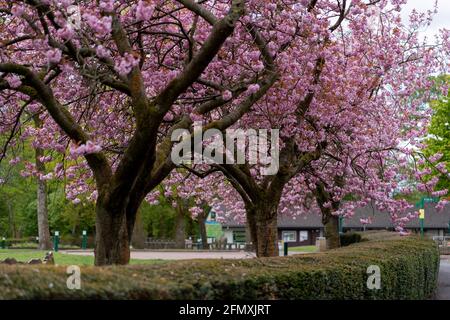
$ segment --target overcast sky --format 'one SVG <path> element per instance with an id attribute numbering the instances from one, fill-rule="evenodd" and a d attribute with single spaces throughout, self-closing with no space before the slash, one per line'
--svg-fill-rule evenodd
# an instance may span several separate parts
<path id="1" fill-rule="evenodd" d="M 439 29 L 445 28 L 450 29 L 450 0 L 438 0 L 438 14 L 434 17 L 432 25 L 425 31 L 426 36 L 429 38 L 438 32 Z M 406 5 L 404 7 L 403 14 L 404 22 L 407 23 L 408 17 L 412 10 L 415 9 L 420 12 L 424 12 L 429 9 L 433 11 L 435 0 L 408 0 Z"/>

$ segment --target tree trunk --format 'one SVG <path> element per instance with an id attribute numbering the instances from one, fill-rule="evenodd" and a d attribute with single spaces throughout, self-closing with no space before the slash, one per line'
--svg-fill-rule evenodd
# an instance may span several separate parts
<path id="1" fill-rule="evenodd" d="M 48 216 L 47 199 L 47 189 L 46 182 L 41 180 L 38 177 L 37 201 L 37 210 L 39 242 L 39 250 L 50 250 L 52 247 L 50 236 Z"/>
<path id="2" fill-rule="evenodd" d="M 44 164 L 41 159 L 44 155 L 44 151 L 40 148 L 35 148 L 35 162 L 38 175 L 37 180 L 37 211 L 38 229 L 39 245 L 39 249 L 44 250 L 50 250 L 52 246 L 50 238 L 50 234 L 48 217 L 47 194 L 47 182 L 39 177 L 46 174 L 45 162 Z M 40 119 L 38 114 L 33 114 L 33 120 L 36 128 L 42 128 L 42 120 Z"/>
<path id="3" fill-rule="evenodd" d="M 246 207 L 246 217 L 248 226 L 252 240 L 253 247 L 256 253 L 257 257 L 271 257 L 279 255 L 278 248 L 277 207 L 278 209 L 278 203 L 269 203 L 263 202 L 256 205 L 251 205 Z"/>
<path id="4" fill-rule="evenodd" d="M 207 234 L 206 226 L 206 222 L 210 213 L 212 208 L 205 202 L 201 205 L 202 210 L 197 216 L 197 220 L 199 228 L 200 237 L 202 242 L 202 248 L 205 249 L 209 249 L 208 239 Z"/>
<path id="5" fill-rule="evenodd" d="M 147 235 L 146 234 L 144 228 L 141 214 L 138 211 L 136 218 L 135 217 L 134 230 L 132 231 L 131 238 L 131 243 L 134 249 L 144 249 L 145 247 L 145 243 Z"/>
<path id="6" fill-rule="evenodd" d="M 321 183 L 317 183 L 316 186 L 315 195 L 317 203 L 318 204 L 322 214 L 322 222 L 324 226 L 324 230 L 326 241 L 326 245 L 327 249 L 334 249 L 340 247 L 339 220 L 339 216 L 331 214 L 338 210 L 340 205 L 340 201 L 334 201 L 331 195 L 325 190 L 325 186 Z M 325 206 L 326 202 L 331 202 L 331 206 Z"/>
<path id="7" fill-rule="evenodd" d="M 250 238 L 252 243 L 253 249 L 256 252 L 258 245 L 257 227 L 256 220 L 256 211 L 250 208 L 246 208 L 246 213 L 247 227 L 250 234 Z"/>
<path id="8" fill-rule="evenodd" d="M 183 249 L 185 248 L 186 230 L 186 225 L 185 212 L 183 204 L 178 201 L 177 206 L 177 213 L 175 231 L 175 244 L 176 248 Z"/>
<path id="9" fill-rule="evenodd" d="M 339 222 L 339 217 L 335 215 L 332 215 L 331 212 L 327 212 L 323 220 L 324 227 L 324 231 L 327 245 L 327 249 L 332 249 L 339 248 L 340 246 Z"/>
<path id="10" fill-rule="evenodd" d="M 35 151 L 35 156 L 36 168 L 39 175 L 37 179 L 37 215 L 38 225 L 39 247 L 40 250 L 50 250 L 52 246 L 50 238 L 50 234 L 48 217 L 47 194 L 47 185 L 46 181 L 41 179 L 39 176 L 45 175 L 45 164 L 39 158 L 44 155 L 43 150 L 38 147 Z"/>
<path id="11" fill-rule="evenodd" d="M 258 218 L 256 224 L 256 235 L 257 239 L 256 248 L 256 255 L 259 257 L 270 257 L 279 256 L 278 248 L 278 244 L 277 215 L 268 215 L 265 211 L 263 216 Z"/>
<path id="12" fill-rule="evenodd" d="M 98 199 L 96 209 L 96 233 L 95 256 L 95 265 L 99 266 L 104 265 L 116 264 L 123 265 L 128 264 L 130 259 L 130 243 L 127 228 L 126 214 L 125 214 L 124 209 L 111 209 L 100 199 Z"/>
<path id="13" fill-rule="evenodd" d="M 202 248 L 204 249 L 208 249 L 209 247 L 207 235 L 206 224 L 206 218 L 198 216 L 197 219 L 198 222 L 200 235 L 202 243 Z"/>
<path id="14" fill-rule="evenodd" d="M 15 218 L 14 211 L 12 207 L 11 201 L 7 200 L 8 206 L 8 215 L 10 230 L 10 237 L 14 239 L 15 238 L 17 237 L 17 232 Z"/>

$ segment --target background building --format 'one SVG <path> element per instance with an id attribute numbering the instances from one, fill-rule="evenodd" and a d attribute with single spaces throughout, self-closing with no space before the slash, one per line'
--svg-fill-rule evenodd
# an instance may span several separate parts
<path id="1" fill-rule="evenodd" d="M 278 239 L 289 243 L 290 246 L 315 245 L 317 237 L 323 236 L 323 226 L 320 214 L 308 214 L 299 216 L 281 215 L 278 218 Z M 388 213 L 376 210 L 368 206 L 363 208 L 358 208 L 352 217 L 342 219 L 342 228 L 343 232 L 350 231 L 379 230 L 394 230 L 394 226 Z M 435 204 L 425 204 L 424 234 L 428 236 L 439 236 L 450 235 L 450 205 L 447 205 L 441 212 L 437 212 L 435 208 Z M 236 222 L 231 217 L 224 220 L 221 224 L 224 235 L 227 239 L 227 243 L 246 242 L 251 242 L 249 233 L 246 227 L 245 223 Z M 420 233 L 420 223 L 418 217 L 408 222 L 406 226 L 408 230 L 416 233 Z M 369 218 L 371 219 L 372 223 L 365 225 L 360 220 Z M 410 211 L 418 210 L 415 208 Z"/>

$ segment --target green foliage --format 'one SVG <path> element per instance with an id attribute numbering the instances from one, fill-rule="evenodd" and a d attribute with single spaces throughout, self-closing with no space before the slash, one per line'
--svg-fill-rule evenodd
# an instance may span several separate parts
<path id="1" fill-rule="evenodd" d="M 0 186 L 0 236 L 11 237 L 30 235 L 37 235 L 36 202 L 36 185 L 32 179 L 25 179 L 19 175 L 18 168 L 17 171 L 13 171 L 9 173 L 8 179 L 6 184 Z M 30 217 L 30 210 L 31 212 L 32 217 Z M 32 221 L 31 225 L 28 223 Z"/>
<path id="2" fill-rule="evenodd" d="M 177 214 L 171 203 L 168 202 L 164 197 L 160 197 L 159 205 L 151 205 L 144 201 L 139 210 L 142 216 L 143 227 L 149 237 L 164 239 L 173 239 L 175 236 L 176 220 Z M 199 234 L 198 227 L 194 220 L 189 216 L 185 216 L 186 224 L 186 236 L 193 236 Z"/>
<path id="3" fill-rule="evenodd" d="M 0 266 L 0 299 L 191 299 L 425 299 L 431 297 L 436 287 L 439 264 L 439 255 L 437 247 L 433 241 L 413 236 L 403 237 L 396 235 L 389 235 L 387 240 L 371 240 L 327 252 L 274 258 L 231 260 L 199 260 L 177 261 L 161 265 L 137 266 L 119 266 L 98 268 L 86 267 L 82 268 L 83 280 L 83 290 L 68 290 L 66 284 L 67 276 L 65 267 L 52 267 Z M 371 265 L 379 265 L 381 272 L 381 288 L 377 290 L 367 289 L 367 268 Z M 50 289 L 48 283 L 54 284 Z M 380 237 L 386 237 L 387 232 Z"/>
<path id="4" fill-rule="evenodd" d="M 6 183 L 0 185 L 0 237 L 14 238 L 29 237 L 34 237 L 38 235 L 37 218 L 37 183 L 35 177 L 25 178 L 20 175 L 25 166 L 21 163 L 14 165 L 9 165 L 9 160 L 20 153 L 20 157 L 30 162 L 34 162 L 34 151 L 29 144 L 25 143 L 19 148 L 16 148 L 18 153 L 5 158 L 0 165 L 0 176 L 6 180 Z M 64 183 L 61 181 L 50 181 L 48 184 L 48 206 L 50 231 L 59 231 L 64 235 L 70 234 L 77 235 L 81 235 L 82 230 L 87 230 L 89 234 L 93 234 L 95 222 L 95 211 L 94 204 L 87 202 L 81 203 L 76 205 L 66 199 L 64 191 Z M 54 162 L 47 164 L 48 171 L 52 169 Z"/>
<path id="5" fill-rule="evenodd" d="M 58 188 L 49 194 L 48 199 L 49 222 L 52 230 L 57 230 L 61 232 L 61 234 L 81 235 L 82 231 L 86 230 L 89 234 L 93 234 L 95 222 L 95 204 L 87 201 L 78 204 L 74 204 L 66 199 L 63 188 L 58 185 Z"/>
<path id="6" fill-rule="evenodd" d="M 424 153 L 428 157 L 441 152 L 443 155 L 441 161 L 446 163 L 446 169 L 450 171 L 450 103 L 449 96 L 442 96 L 439 100 L 433 101 L 429 104 L 433 110 L 433 114 L 431 122 L 428 128 L 429 137 L 425 141 L 427 147 L 425 148 Z M 431 166 L 429 167 L 434 170 L 432 176 L 437 175 L 440 179 L 437 186 L 437 190 L 446 189 L 450 189 L 450 179 L 444 175 L 440 174 Z M 437 85 L 441 85 L 443 83 L 449 84 L 450 76 L 437 77 L 436 81 Z"/>
<path id="7" fill-rule="evenodd" d="M 340 237 L 340 243 L 342 247 L 347 246 L 352 244 L 357 243 L 362 241 L 362 237 L 360 234 L 352 232 L 346 232 L 348 233 L 341 234 Z"/>
<path id="8" fill-rule="evenodd" d="M 164 238 L 166 239 L 174 237 L 176 216 L 176 212 L 172 206 L 164 202 L 158 205 L 149 205 L 146 201 L 140 206 L 140 211 L 142 218 L 144 229 L 150 237 L 159 238 Z"/>

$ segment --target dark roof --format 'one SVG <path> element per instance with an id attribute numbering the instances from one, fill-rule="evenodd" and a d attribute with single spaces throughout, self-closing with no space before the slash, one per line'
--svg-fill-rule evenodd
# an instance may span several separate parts
<path id="1" fill-rule="evenodd" d="M 278 216 L 278 227 L 284 228 L 295 227 L 315 228 L 319 228 L 323 227 L 322 221 L 321 219 L 321 215 L 317 213 L 308 214 L 295 216 L 290 216 L 285 214 Z"/>
<path id="2" fill-rule="evenodd" d="M 366 226 L 369 228 L 392 228 L 394 227 L 389 213 L 380 211 L 368 206 L 363 208 L 357 208 L 354 215 L 349 218 L 344 218 L 343 224 L 344 228 L 362 228 L 363 224 L 359 221 L 362 218 L 372 217 L 372 223 Z M 278 220 L 278 228 L 322 228 L 323 226 L 320 214 L 313 213 L 309 214 L 295 216 L 285 215 L 279 215 Z M 425 204 L 425 216 L 424 227 L 431 229 L 447 229 L 450 222 L 450 205 L 447 205 L 442 211 L 438 212 L 435 208 L 435 204 Z M 224 219 L 223 226 L 232 228 L 235 227 L 244 227 L 245 223 L 235 221 L 232 216 Z M 406 228 L 420 228 L 419 219 L 415 218 L 406 224 Z M 411 212 L 417 211 L 417 208 L 412 208 Z"/>

